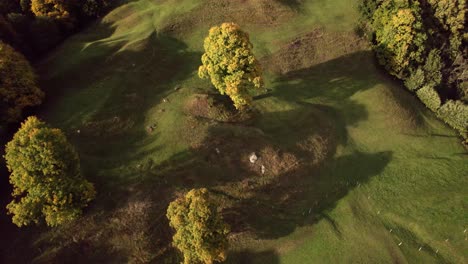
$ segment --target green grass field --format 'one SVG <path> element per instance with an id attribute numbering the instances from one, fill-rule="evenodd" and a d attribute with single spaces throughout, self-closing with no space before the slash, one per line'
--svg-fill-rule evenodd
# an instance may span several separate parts
<path id="1" fill-rule="evenodd" d="M 53 229 L 39 227 L 24 229 L 7 251 L 6 263 L 84 263 L 178 263 L 177 255 L 170 246 L 171 232 L 165 218 L 165 209 L 176 194 L 197 187 L 208 187 L 218 200 L 226 221 L 231 225 L 230 248 L 227 263 L 467 263 L 468 175 L 467 153 L 456 133 L 441 122 L 399 83 L 387 76 L 376 63 L 369 45 L 354 33 L 358 22 L 357 0 L 237 0 L 227 1 L 205 0 L 137 0 L 121 6 L 82 32 L 70 38 L 37 66 L 48 98 L 40 117 L 63 130 L 80 153 L 83 174 L 96 185 L 98 196 L 81 219 L 69 225 Z M 255 101 L 258 116 L 249 123 L 224 123 L 193 117 L 185 105 L 195 95 L 214 91 L 209 82 L 198 78 L 197 74 L 204 38 L 209 28 L 223 22 L 236 22 L 249 33 L 256 55 L 263 64 L 268 94 L 259 94 Z M 264 176 L 248 163 L 248 154 L 254 151 L 259 154 L 268 171 Z"/>

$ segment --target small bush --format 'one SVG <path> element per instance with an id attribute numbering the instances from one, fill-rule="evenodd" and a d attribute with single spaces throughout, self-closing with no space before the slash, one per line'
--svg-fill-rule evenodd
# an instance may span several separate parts
<path id="1" fill-rule="evenodd" d="M 31 10 L 31 0 L 20 0 L 20 4 L 21 8 L 24 13 L 29 13 L 33 12 Z"/>
<path id="2" fill-rule="evenodd" d="M 468 103 L 468 82 L 464 82 L 459 84 L 458 83 L 457 89 L 459 96 L 463 102 Z"/>
<path id="3" fill-rule="evenodd" d="M 440 97 L 435 89 L 431 86 L 427 85 L 417 91 L 417 95 L 422 102 L 430 109 L 435 112 L 440 106 L 441 105 L 441 101 Z"/>
<path id="4" fill-rule="evenodd" d="M 416 91 L 421 88 L 422 88 L 425 83 L 425 76 L 424 71 L 420 68 L 419 68 L 416 70 L 411 72 L 410 76 L 405 80 L 405 85 L 408 89 L 412 91 Z"/>
<path id="5" fill-rule="evenodd" d="M 468 106 L 461 101 L 448 100 L 445 104 L 441 106 L 437 112 L 437 115 L 442 119 L 448 124 L 459 131 L 462 135 L 466 135 L 468 132 Z"/>
<path id="6" fill-rule="evenodd" d="M 423 67 L 425 74 L 426 84 L 431 86 L 434 87 L 438 86 L 440 84 L 442 80 L 442 75 L 441 71 L 443 66 L 440 55 L 440 51 L 436 49 L 434 49 L 430 51 L 430 52 Z"/>

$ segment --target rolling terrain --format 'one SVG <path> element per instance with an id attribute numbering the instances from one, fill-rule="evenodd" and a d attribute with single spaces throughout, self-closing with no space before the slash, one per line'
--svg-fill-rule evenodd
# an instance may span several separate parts
<path id="1" fill-rule="evenodd" d="M 386 74 L 377 63 L 368 42 L 356 34 L 359 17 L 356 0 L 136 0 L 120 6 L 82 32 L 71 37 L 37 65 L 42 81 L 41 85 L 48 96 L 39 116 L 51 124 L 62 129 L 79 152 L 83 174 L 96 186 L 98 196 L 77 222 L 57 228 L 31 227 L 12 235 L 11 243 L 2 249 L 5 263 L 130 263 L 180 263 L 170 243 L 172 234 L 165 215 L 167 206 L 178 194 L 191 188 L 206 187 L 215 195 L 225 219 L 231 226 L 229 263 L 467 263 L 468 176 L 467 150 L 462 146 L 456 132 L 439 120 L 399 83 Z M 209 82 L 198 77 L 197 72 L 203 50 L 203 40 L 210 27 L 225 22 L 236 22 L 249 34 L 255 54 L 263 66 L 267 90 L 256 93 L 252 116 L 237 119 L 227 116 L 222 106 L 213 103 L 215 90 Z M 253 151 L 260 157 L 254 166 L 247 159 Z M 267 169 L 261 173 L 260 164 Z"/>

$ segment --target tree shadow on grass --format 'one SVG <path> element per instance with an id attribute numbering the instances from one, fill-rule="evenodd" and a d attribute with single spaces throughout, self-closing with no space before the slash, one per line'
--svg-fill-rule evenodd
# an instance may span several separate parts
<path id="1" fill-rule="evenodd" d="M 148 145 L 158 137 L 157 132 L 151 133 L 145 131 L 145 113 L 158 104 L 173 90 L 177 80 L 184 80 L 196 70 L 201 53 L 188 51 L 186 44 L 172 37 L 154 32 L 137 41 L 122 40 L 108 41 L 115 29 L 109 24 L 96 25 L 102 30 L 92 30 L 93 34 L 89 35 L 84 34 L 81 39 L 71 41 L 63 46 L 60 52 L 61 56 L 71 53 L 77 48 L 77 61 L 60 69 L 59 75 L 53 72 L 44 73 L 43 86 L 48 87 L 48 93 L 52 95 L 42 109 L 43 115 L 64 130 L 83 158 L 83 162 L 90 176 L 103 169 L 114 167 L 118 164 L 124 164 L 131 160 L 135 160 L 157 150 L 155 148 L 144 152 L 138 151 L 143 141 Z M 59 60 L 53 57 L 50 61 L 42 67 L 56 69 Z"/>
<path id="2" fill-rule="evenodd" d="M 123 251 L 113 248 L 104 240 L 99 242 L 91 244 L 85 241 L 69 243 L 57 253 L 53 252 L 52 248 L 45 248 L 43 254 L 39 257 L 34 259 L 34 263 L 67 263 L 71 264 L 90 263 L 106 263 L 110 264 L 115 263 L 128 263 L 128 257 Z M 52 251 L 49 253 L 46 251 Z"/>
<path id="3" fill-rule="evenodd" d="M 381 81 L 379 72 L 375 65 L 375 61 L 371 51 L 360 51 L 347 55 L 304 69 L 289 72 L 279 77 L 273 82 L 274 96 L 289 101 L 307 100 L 311 99 L 340 104 L 351 103 L 351 98 L 355 93 L 364 91 L 372 87 Z M 344 105 L 344 109 L 348 110 L 348 105 Z M 349 119 L 348 124 L 354 121 Z"/>
<path id="4" fill-rule="evenodd" d="M 313 105 L 306 105 L 314 115 L 308 115 L 305 109 L 283 113 L 284 117 L 292 118 L 301 123 L 300 115 L 313 121 L 316 126 L 305 126 L 301 129 L 293 127 L 295 123 L 290 124 L 289 138 L 280 140 L 281 134 L 273 134 L 267 129 L 262 130 L 253 127 L 219 124 L 210 129 L 205 141 L 196 148 L 176 156 L 158 169 L 159 177 L 165 178 L 164 186 L 154 187 L 154 189 L 170 187 L 174 190 L 188 190 L 192 188 L 209 187 L 219 202 L 226 220 L 231 226 L 233 232 L 251 232 L 260 238 L 273 239 L 288 235 L 298 227 L 313 224 L 322 219 L 333 221 L 327 214 L 335 207 L 337 202 L 347 195 L 351 190 L 365 183 L 372 177 L 381 173 L 392 158 L 392 152 L 367 153 L 356 151 L 350 154 L 336 155 L 337 144 L 346 144 L 346 138 L 342 138 L 344 131 L 337 121 L 338 129 L 323 122 L 327 119 L 327 115 Z M 320 142 L 308 148 L 303 148 L 295 143 L 301 142 L 312 137 L 311 142 Z M 248 159 L 251 152 L 256 152 L 259 158 L 256 164 L 251 164 Z M 260 164 L 265 165 L 267 172 L 263 175 L 260 171 Z M 335 228 L 339 234 L 339 226 L 335 223 Z"/>
<path id="5" fill-rule="evenodd" d="M 278 2 L 284 5 L 288 6 L 293 9 L 296 10 L 300 10 L 303 1 L 301 0 L 275 0 Z"/>
<path id="6" fill-rule="evenodd" d="M 236 210 L 236 215 L 243 219 L 237 224 L 244 225 L 240 230 L 253 231 L 259 238 L 272 239 L 288 235 L 300 226 L 311 225 L 322 219 L 332 221 L 327 213 L 333 209 L 338 201 L 344 197 L 353 189 L 365 183 L 373 176 L 378 175 L 392 158 L 392 152 L 381 152 L 368 154 L 356 153 L 333 159 L 323 168 L 319 169 L 307 166 L 290 174 L 281 176 L 282 178 L 255 191 L 258 195 L 242 201 Z M 334 230 L 340 235 L 339 227 L 333 222 Z"/>
<path id="7" fill-rule="evenodd" d="M 260 238 L 272 239 L 286 236 L 300 226 L 313 224 L 321 219 L 332 220 L 328 215 L 338 201 L 344 197 L 353 189 L 368 181 L 372 177 L 380 174 L 392 158 L 392 152 L 365 153 L 358 150 L 348 154 L 336 154 L 337 146 L 353 145 L 348 136 L 347 127 L 352 126 L 368 118 L 367 108 L 352 99 L 354 94 L 367 90 L 379 82 L 379 74 L 374 64 L 373 56 L 368 52 L 357 52 L 309 68 L 287 73 L 276 80 L 273 85 L 275 96 L 296 105 L 295 110 L 280 112 L 266 113 L 257 124 L 270 138 L 272 142 L 278 143 L 283 149 L 287 149 L 300 158 L 300 165 L 293 170 L 280 175 L 263 186 L 254 187 L 252 197 L 240 201 L 237 206 L 226 211 L 238 231 L 251 231 Z M 314 155 L 321 157 L 320 162 L 313 164 Z M 339 227 L 334 223 L 335 230 L 339 233 Z"/>
<path id="8" fill-rule="evenodd" d="M 229 253 L 227 260 L 222 263 L 230 264 L 228 263 L 237 264 L 278 264 L 280 263 L 278 255 L 275 251 L 271 250 L 256 252 L 250 251 L 238 251 Z"/>

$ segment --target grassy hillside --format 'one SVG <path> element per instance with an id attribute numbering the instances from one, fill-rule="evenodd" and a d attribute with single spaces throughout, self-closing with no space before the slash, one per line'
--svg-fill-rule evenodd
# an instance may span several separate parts
<path id="1" fill-rule="evenodd" d="M 358 0 L 137 0 L 121 6 L 83 32 L 70 38 L 38 66 L 48 98 L 40 117 L 63 129 L 80 153 L 83 174 L 96 184 L 98 197 L 79 221 L 56 229 L 36 228 L 25 229 L 4 252 L 7 263 L 29 262 L 33 259 L 39 263 L 177 263 L 177 255 L 169 245 L 172 234 L 165 218 L 166 205 L 180 192 L 197 187 L 208 187 L 217 198 L 225 218 L 232 228 L 228 263 L 463 263 L 467 260 L 467 196 L 468 172 L 467 153 L 454 132 L 441 122 L 399 84 L 384 74 L 376 64 L 368 43 L 356 35 Z M 250 34 L 255 53 L 263 64 L 268 93 L 258 93 L 255 102 L 256 116 L 248 122 L 219 122 L 212 118 L 198 118 L 194 108 L 207 109 L 204 94 L 215 92 L 209 82 L 198 78 L 197 74 L 204 38 L 209 28 L 223 22 L 236 22 Z M 253 152 L 261 157 L 255 166 L 248 163 L 248 155 Z M 259 163 L 266 167 L 265 175 L 260 174 Z"/>

